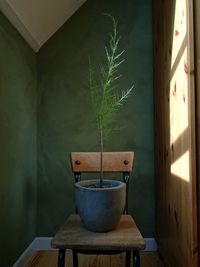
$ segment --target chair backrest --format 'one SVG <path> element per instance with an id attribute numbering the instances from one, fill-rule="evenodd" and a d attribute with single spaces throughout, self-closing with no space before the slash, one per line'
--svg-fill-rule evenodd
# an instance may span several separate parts
<path id="1" fill-rule="evenodd" d="M 123 174 L 123 180 L 126 184 L 126 203 L 124 213 L 128 213 L 128 193 L 130 172 L 132 171 L 133 167 L 134 152 L 103 152 L 103 159 L 102 166 L 103 172 L 111 173 L 120 172 Z M 71 152 L 70 156 L 71 162 L 72 172 L 74 173 L 75 177 L 75 182 L 77 182 L 81 180 L 81 173 L 89 173 L 100 172 L 100 152 Z"/>

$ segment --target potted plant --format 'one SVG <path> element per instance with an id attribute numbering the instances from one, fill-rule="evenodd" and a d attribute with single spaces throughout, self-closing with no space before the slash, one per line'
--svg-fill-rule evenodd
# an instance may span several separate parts
<path id="1" fill-rule="evenodd" d="M 97 232 L 105 232 L 111 230 L 116 227 L 123 212 L 125 204 L 125 185 L 123 182 L 114 180 L 105 180 L 103 176 L 103 164 L 104 140 L 109 137 L 112 129 L 116 113 L 126 102 L 126 101 L 131 94 L 133 86 L 126 90 L 119 91 L 116 87 L 118 79 L 120 79 L 119 68 L 124 60 L 122 57 L 124 50 L 119 52 L 118 49 L 120 38 L 117 31 L 117 23 L 112 15 L 107 15 L 111 18 L 113 26 L 113 31 L 109 34 L 110 38 L 109 47 L 105 47 L 106 59 L 106 63 L 101 66 L 99 75 L 95 74 L 91 64 L 89 64 L 89 86 L 95 122 L 97 128 L 99 133 L 100 153 L 100 180 L 88 180 L 75 183 L 75 190 L 76 206 L 79 214 L 85 226 L 90 230 Z"/>

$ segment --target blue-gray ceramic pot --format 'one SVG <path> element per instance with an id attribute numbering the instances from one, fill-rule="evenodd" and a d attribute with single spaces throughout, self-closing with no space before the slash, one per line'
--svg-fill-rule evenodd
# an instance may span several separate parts
<path id="1" fill-rule="evenodd" d="M 99 185 L 99 180 L 84 180 L 79 182 L 75 183 L 75 198 L 77 211 L 80 216 L 83 223 L 87 229 L 96 232 L 106 232 L 114 229 L 118 224 L 125 207 L 126 189 L 126 184 L 120 181 L 112 180 L 103 180 L 103 189 L 95 185 Z"/>

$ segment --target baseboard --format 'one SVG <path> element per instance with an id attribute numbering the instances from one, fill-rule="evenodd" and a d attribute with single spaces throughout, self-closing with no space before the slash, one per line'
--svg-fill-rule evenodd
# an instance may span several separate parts
<path id="1" fill-rule="evenodd" d="M 144 238 L 146 245 L 146 247 L 144 251 L 148 252 L 152 252 L 157 251 L 157 244 L 155 238 Z"/>
<path id="2" fill-rule="evenodd" d="M 54 250 L 51 247 L 51 237 L 36 237 L 29 245 L 21 255 L 18 259 L 13 265 L 12 267 L 18 267 L 25 266 L 25 265 L 30 258 L 33 254 L 35 252 L 41 250 Z"/>
<path id="3" fill-rule="evenodd" d="M 37 251 L 42 250 L 55 250 L 51 248 L 51 237 L 36 237 L 26 249 L 19 258 L 14 264 L 13 267 L 20 267 L 25 265 L 32 254 Z M 149 252 L 157 251 L 157 245 L 155 239 L 156 238 L 145 238 L 146 248 L 144 251 Z"/>

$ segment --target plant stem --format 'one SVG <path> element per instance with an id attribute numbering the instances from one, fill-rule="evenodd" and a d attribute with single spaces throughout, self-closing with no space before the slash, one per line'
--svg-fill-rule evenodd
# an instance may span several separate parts
<path id="1" fill-rule="evenodd" d="M 101 119 L 100 120 L 100 148 L 101 146 L 100 155 L 100 188 L 102 188 L 103 180 L 103 129 Z"/>
<path id="2" fill-rule="evenodd" d="M 103 167 L 103 161 L 104 141 L 109 135 L 112 129 L 113 124 L 115 121 L 115 115 L 116 111 L 122 107 L 125 103 L 130 94 L 133 87 L 129 89 L 121 91 L 120 95 L 115 83 L 121 76 L 121 74 L 118 74 L 118 69 L 125 59 L 120 59 L 125 50 L 118 52 L 118 47 L 120 39 L 120 36 L 118 36 L 117 27 L 117 23 L 114 18 L 108 14 L 108 16 L 112 19 L 113 25 L 113 31 L 109 34 L 110 38 L 109 46 L 107 48 L 105 45 L 106 60 L 105 64 L 100 65 L 100 74 L 96 76 L 89 60 L 89 85 L 95 121 L 98 130 L 100 150 L 100 169 L 99 176 L 100 180 L 99 185 L 101 189 L 103 186 L 103 180 L 104 176 Z"/>

